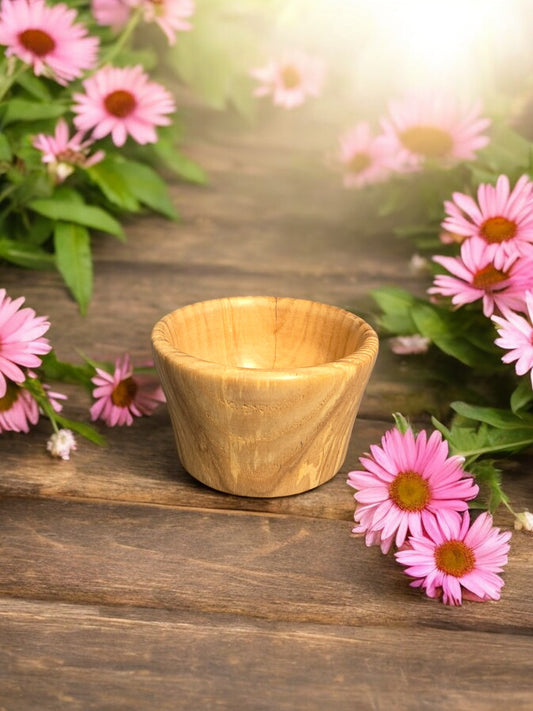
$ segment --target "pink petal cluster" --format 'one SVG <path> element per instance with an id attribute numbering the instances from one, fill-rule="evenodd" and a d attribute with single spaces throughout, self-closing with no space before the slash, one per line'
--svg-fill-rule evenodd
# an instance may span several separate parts
<path id="1" fill-rule="evenodd" d="M 93 16 L 98 24 L 104 26 L 109 26 L 116 32 L 120 31 L 127 23 L 130 17 L 132 9 L 132 4 L 127 0 L 92 0 L 91 5 L 91 11 Z"/>
<path id="2" fill-rule="evenodd" d="M 354 187 L 358 188 L 383 181 L 389 177 L 394 167 L 395 155 L 394 144 L 383 135 L 375 136 L 368 122 L 359 123 L 340 137 L 339 142 L 338 160 L 343 170 L 343 181 L 346 188 Z"/>
<path id="3" fill-rule="evenodd" d="M 250 72 L 251 76 L 261 83 L 254 91 L 254 95 L 259 97 L 271 95 L 274 104 L 289 109 L 302 105 L 309 96 L 318 96 L 321 91 L 324 79 L 325 70 L 323 61 L 298 50 L 286 51 L 279 59 L 272 59 L 265 66 L 254 69 Z"/>
<path id="4" fill-rule="evenodd" d="M 494 342 L 497 346 L 507 351 L 502 357 L 503 363 L 510 363 L 515 362 L 515 370 L 518 376 L 522 376 L 529 372 L 533 389 L 533 291 L 525 291 L 523 309 L 526 314 L 522 315 L 509 309 L 503 308 L 501 316 L 493 315 L 492 320 L 498 329 L 498 336 Z"/>
<path id="5" fill-rule="evenodd" d="M 5 385 L 4 394 L 0 396 L 0 432 L 11 431 L 28 433 L 30 425 L 34 425 L 38 422 L 40 413 L 37 403 L 30 393 L 25 389 L 9 379 Z"/>
<path id="6" fill-rule="evenodd" d="M 123 146 L 129 134 L 138 144 L 157 143 L 156 126 L 165 126 L 171 123 L 169 116 L 175 109 L 175 104 L 171 95 L 163 86 L 150 80 L 140 65 L 125 68 L 104 67 L 83 82 L 84 93 L 77 92 L 73 96 L 75 103 L 72 108 L 75 114 L 74 123 L 79 131 L 88 131 L 92 129 L 92 139 L 99 139 L 110 134 L 115 146 Z"/>
<path id="7" fill-rule="evenodd" d="M 81 76 L 83 72 L 92 68 L 96 65 L 99 42 L 98 38 L 88 35 L 87 30 L 82 24 L 77 22 L 77 13 L 62 2 L 49 7 L 43 0 L 2 0 L 0 12 L 0 44 L 7 46 L 6 55 L 17 57 L 25 63 L 31 65 L 35 74 L 53 77 L 59 84 L 65 84 Z"/>
<path id="8" fill-rule="evenodd" d="M 54 135 L 38 134 L 33 141 L 33 146 L 42 152 L 42 162 L 48 165 L 49 171 L 57 183 L 63 182 L 74 170 L 76 166 L 87 168 L 101 161 L 105 156 L 105 151 L 99 150 L 90 156 L 90 148 L 93 144 L 93 140 L 83 140 L 83 132 L 78 132 L 73 136 L 69 138 L 69 129 L 67 123 L 64 119 L 60 119 L 56 125 Z"/>
<path id="9" fill-rule="evenodd" d="M 91 0 L 91 10 L 98 24 L 111 27 L 114 31 L 118 31 L 126 25 L 134 8 L 140 8 L 143 20 L 147 23 L 156 23 L 164 33 L 170 45 L 175 44 L 177 32 L 192 30 L 192 26 L 189 20 L 195 11 L 195 4 L 194 0 L 138 0 Z"/>
<path id="10" fill-rule="evenodd" d="M 364 470 L 348 472 L 348 484 L 357 490 L 354 496 L 357 503 L 354 518 L 358 525 L 353 529 L 353 533 L 365 533 L 367 545 L 379 544 L 384 553 L 388 552 L 393 542 L 398 547 L 402 546 L 408 535 L 422 535 L 429 521 L 434 521 L 436 516 L 446 520 L 456 518 L 459 512 L 467 509 L 467 501 L 476 497 L 479 489 L 471 477 L 462 468 L 463 459 L 457 456 L 449 457 L 448 446 L 438 431 L 434 431 L 429 438 L 424 430 L 415 436 L 410 428 L 404 434 L 394 427 L 382 437 L 381 446 L 375 445 L 370 446 L 370 455 L 359 458 Z"/>
<path id="11" fill-rule="evenodd" d="M 25 300 L 23 296 L 14 300 L 8 297 L 5 289 L 0 289 L 0 399 L 6 394 L 8 379 L 15 383 L 21 383 L 27 378 L 23 368 L 38 367 L 41 363 L 41 356 L 46 354 L 52 349 L 48 339 L 43 336 L 51 325 L 45 317 L 36 316 L 35 310 L 27 307 L 21 308 Z"/>
<path id="12" fill-rule="evenodd" d="M 499 574 L 507 563 L 511 532 L 502 532 L 493 525 L 492 517 L 487 513 L 481 513 L 471 525 L 469 513 L 465 512 L 461 517 L 444 521 L 440 519 L 428 522 L 424 536 L 411 536 L 405 548 L 395 553 L 396 560 L 405 567 L 405 573 L 414 578 L 410 586 L 423 588 L 430 598 L 442 598 L 443 604 L 460 605 L 463 598 L 479 601 L 498 600 L 504 583 Z"/>
<path id="13" fill-rule="evenodd" d="M 94 385 L 93 394 L 95 401 L 90 410 L 92 420 L 102 419 L 108 426 L 132 425 L 134 417 L 152 414 L 158 404 L 165 401 L 164 395 L 160 386 L 155 378 L 144 375 L 135 374 L 131 362 L 130 356 L 126 354 L 116 359 L 114 371 L 110 373 L 101 368 L 96 368 L 96 375 L 91 379 Z"/>

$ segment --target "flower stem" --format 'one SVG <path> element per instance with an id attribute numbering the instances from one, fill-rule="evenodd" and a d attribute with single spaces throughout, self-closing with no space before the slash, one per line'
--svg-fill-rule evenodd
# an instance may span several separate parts
<path id="1" fill-rule="evenodd" d="M 115 58 L 124 48 L 130 39 L 141 18 L 142 10 L 142 6 L 139 6 L 131 16 L 128 21 L 122 32 L 106 53 L 100 60 L 98 64 L 99 68 L 107 64 L 112 62 Z"/>
<path id="2" fill-rule="evenodd" d="M 1 67 L 0 74 L 0 101 L 2 101 L 4 97 L 12 86 L 23 73 L 27 70 L 29 65 L 22 63 L 19 64 L 11 62 L 8 57 L 6 70 L 4 72 L 4 66 Z"/>

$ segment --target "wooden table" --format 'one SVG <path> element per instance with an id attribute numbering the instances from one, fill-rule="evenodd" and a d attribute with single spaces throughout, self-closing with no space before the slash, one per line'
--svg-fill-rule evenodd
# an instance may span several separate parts
<path id="1" fill-rule="evenodd" d="M 196 482 L 179 466 L 166 407 L 130 427 L 106 430 L 110 446 L 103 449 L 82 440 L 70 461 L 51 460 L 44 449 L 50 426 L 44 420 L 28 435 L 5 433 L 0 438 L 0 640 L 0 710 L 243 709 L 473 709 L 532 709 L 533 562 L 531 533 L 515 532 L 501 602 L 448 608 L 410 588 L 406 576 L 393 561 L 351 534 L 354 501 L 345 474 L 358 465 L 358 457 L 392 425 L 391 412 L 418 413 L 423 425 L 427 418 L 420 409 L 446 404 L 446 394 L 426 391 L 384 346 L 357 420 L 345 466 L 332 481 L 304 495 L 278 499 L 247 499 L 218 493 Z M 128 349 L 139 360 L 150 356 L 150 328 L 164 313 L 194 301 L 236 294 L 271 294 L 301 297 L 354 308 L 366 316 L 371 308 L 370 288 L 388 283 L 418 288 L 419 277 L 409 274 L 410 245 L 389 236 L 370 234 L 363 206 L 325 165 L 324 153 L 335 144 L 337 127 L 303 112 L 277 113 L 253 126 L 236 125 L 221 115 L 190 110 L 188 153 L 202 164 L 211 178 L 206 188 L 176 183 L 171 190 L 182 219 L 176 225 L 152 216 L 127 223 L 127 245 L 106 236 L 95 238 L 95 296 L 87 318 L 80 317 L 56 274 L 0 267 L 0 284 L 51 319 L 50 338 L 60 357 L 79 362 L 78 349 L 95 359 L 111 359 Z M 508 466 L 507 491 L 518 508 L 533 507 L 533 461 L 523 458 Z M 69 415 L 86 419 L 89 397 L 69 386 Z M 510 517 L 498 514 L 499 525 L 511 526 Z"/>

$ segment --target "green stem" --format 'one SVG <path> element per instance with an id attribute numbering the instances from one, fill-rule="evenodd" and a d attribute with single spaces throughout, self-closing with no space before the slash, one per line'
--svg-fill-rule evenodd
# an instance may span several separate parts
<path id="1" fill-rule="evenodd" d="M 98 68 L 112 62 L 113 59 L 121 52 L 128 42 L 141 18 L 142 12 L 142 6 L 139 6 L 131 16 L 122 32 L 104 56 L 100 60 L 98 64 Z"/>
<path id="2" fill-rule="evenodd" d="M 11 71 L 9 71 L 9 59 L 8 62 L 8 70 L 1 76 L 0 81 L 0 101 L 2 101 L 4 97 L 7 93 L 11 87 L 24 72 L 27 71 L 29 65 L 21 63 L 17 66 L 15 63 L 15 68 Z"/>

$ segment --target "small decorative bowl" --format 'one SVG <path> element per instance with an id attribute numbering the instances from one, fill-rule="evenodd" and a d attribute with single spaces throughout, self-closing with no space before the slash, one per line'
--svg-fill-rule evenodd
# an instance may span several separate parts
<path id="1" fill-rule="evenodd" d="M 339 308 L 306 300 L 280 297 L 247 296 L 212 300 L 185 306 L 163 317 L 154 327 L 152 334 L 154 359 L 166 397 L 180 460 L 187 471 L 204 484 L 227 493 L 255 497 L 276 497 L 299 493 L 313 488 L 332 478 L 343 465 L 355 419 L 378 352 L 378 339 L 372 328 L 359 317 Z"/>

